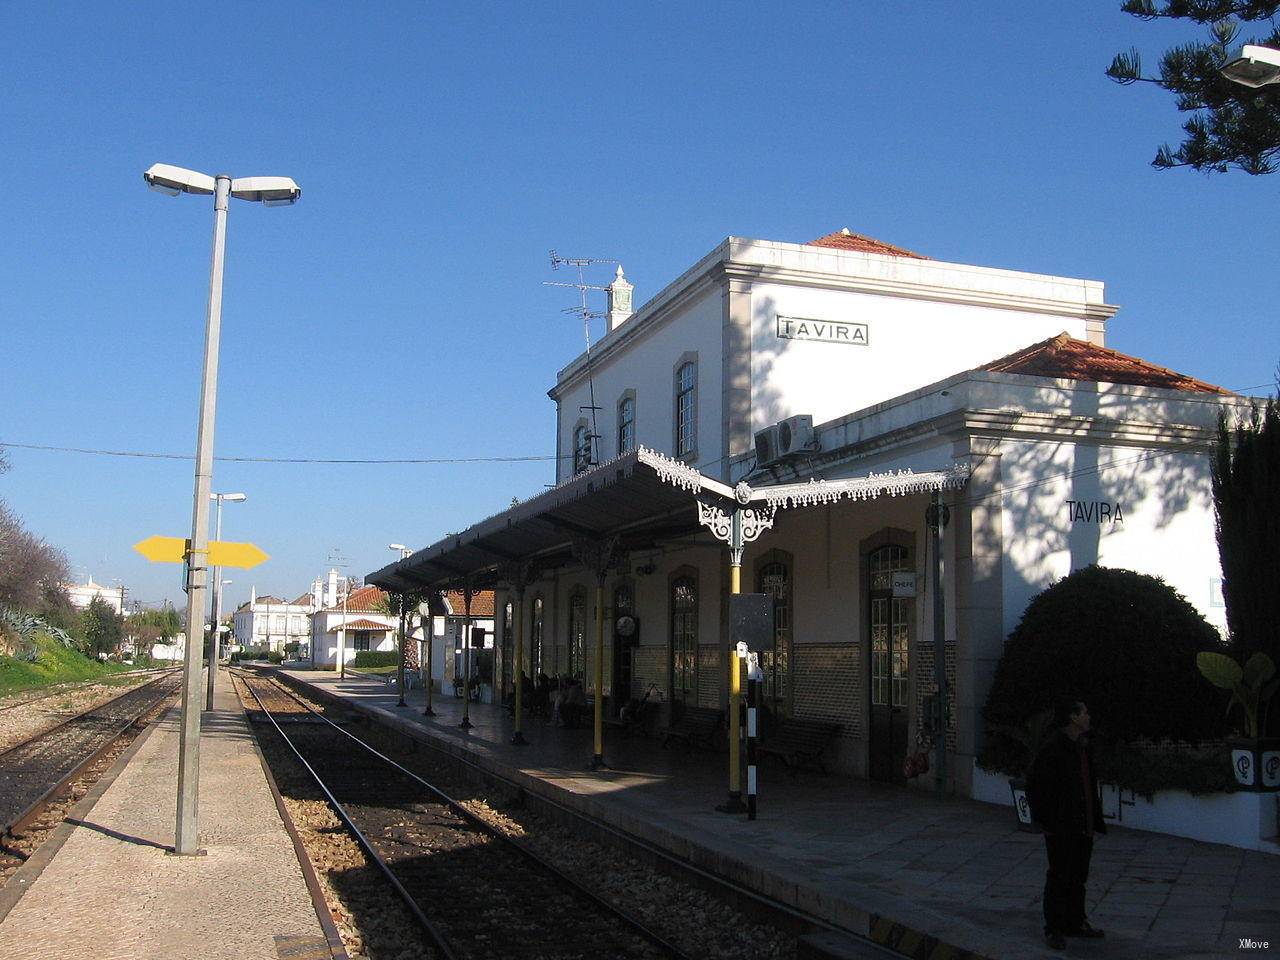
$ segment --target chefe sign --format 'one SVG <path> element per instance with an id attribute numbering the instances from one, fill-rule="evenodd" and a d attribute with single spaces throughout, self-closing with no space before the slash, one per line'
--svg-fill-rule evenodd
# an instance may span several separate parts
<path id="1" fill-rule="evenodd" d="M 776 330 L 778 338 L 868 346 L 869 342 L 868 326 L 862 323 L 824 320 L 776 315 Z"/>

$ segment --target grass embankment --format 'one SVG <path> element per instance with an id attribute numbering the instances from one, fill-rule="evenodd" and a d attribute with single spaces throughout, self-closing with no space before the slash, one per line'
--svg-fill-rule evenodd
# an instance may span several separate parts
<path id="1" fill-rule="evenodd" d="M 0 699 L 17 692 L 69 681 L 96 679 L 136 668 L 126 664 L 97 662 L 41 633 L 35 640 L 39 653 L 37 661 L 29 662 L 0 654 Z"/>

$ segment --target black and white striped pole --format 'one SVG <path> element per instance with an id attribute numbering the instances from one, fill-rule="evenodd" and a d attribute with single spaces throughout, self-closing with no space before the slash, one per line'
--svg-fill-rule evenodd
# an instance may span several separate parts
<path id="1" fill-rule="evenodd" d="M 757 653 L 749 653 L 748 659 L 747 707 L 746 728 L 747 796 L 747 820 L 755 820 L 757 813 L 757 781 L 758 759 L 757 749 L 759 734 L 759 697 L 763 675 L 759 665 Z"/>

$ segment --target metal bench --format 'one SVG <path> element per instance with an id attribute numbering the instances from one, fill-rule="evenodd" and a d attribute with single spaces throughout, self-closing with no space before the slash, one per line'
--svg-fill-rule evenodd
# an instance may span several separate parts
<path id="1" fill-rule="evenodd" d="M 833 722 L 798 718 L 789 718 L 781 721 L 772 735 L 758 747 L 759 753 L 773 755 L 781 758 L 786 766 L 793 774 L 800 765 L 807 763 L 815 763 L 823 774 L 828 773 L 824 757 L 827 746 L 841 730 L 841 725 Z"/>
<path id="2" fill-rule="evenodd" d="M 718 748 L 718 735 L 724 721 L 724 711 L 716 708 L 687 706 L 675 722 L 660 728 L 658 732 L 663 746 L 667 746 L 672 740 L 681 740 L 691 749 L 700 744 L 711 749 Z"/>

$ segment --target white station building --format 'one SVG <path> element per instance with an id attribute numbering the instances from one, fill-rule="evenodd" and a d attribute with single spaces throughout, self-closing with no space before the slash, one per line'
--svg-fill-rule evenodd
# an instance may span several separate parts
<path id="1" fill-rule="evenodd" d="M 945 650 L 949 786 L 971 796 L 982 729 L 979 714 L 1005 639 L 1034 595 L 1074 569 L 1096 563 L 1159 575 L 1223 628 L 1207 451 L 1220 410 L 1248 405 L 1245 397 L 1106 348 L 1106 323 L 1115 312 L 1101 282 L 940 262 L 844 230 L 805 245 L 729 237 L 633 313 L 630 286 L 620 271 L 610 290 L 607 334 L 558 373 L 553 387 L 559 464 L 555 487 L 368 576 L 385 589 L 440 588 L 466 580 L 496 587 L 497 630 L 506 679 L 518 630 L 525 672 L 594 677 L 596 596 L 604 598 L 604 690 L 610 709 L 651 689 L 673 712 L 691 704 L 724 708 L 728 695 L 728 598 L 735 573 L 743 591 L 773 595 L 774 637 L 762 655 L 767 696 L 777 714 L 837 722 L 832 765 L 849 775 L 896 781 L 937 691 L 935 654 Z M 928 510 L 936 500 L 944 508 L 940 594 Z M 912 782 L 931 786 L 933 771 Z"/>

